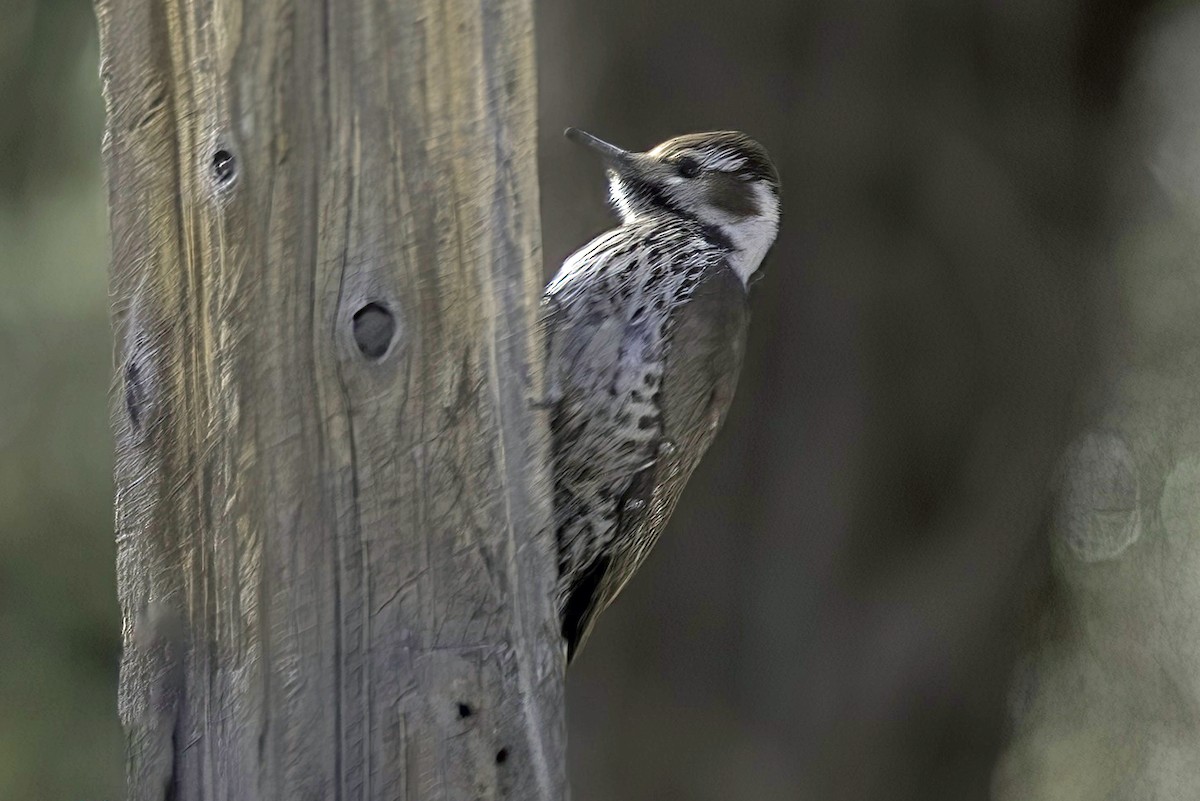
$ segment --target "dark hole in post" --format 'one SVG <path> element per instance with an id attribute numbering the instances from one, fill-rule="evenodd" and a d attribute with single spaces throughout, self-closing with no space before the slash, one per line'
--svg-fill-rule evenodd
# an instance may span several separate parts
<path id="1" fill-rule="evenodd" d="M 371 302 L 360 309 L 353 315 L 353 333 L 356 344 L 363 355 L 370 359 L 379 359 L 386 353 L 395 332 L 395 320 L 391 312 L 379 303 Z"/>
<path id="2" fill-rule="evenodd" d="M 219 149 L 214 154 L 212 160 L 212 167 L 214 176 L 217 182 L 221 184 L 225 184 L 229 182 L 234 178 L 236 169 L 236 163 L 235 158 L 229 150 L 223 149 Z"/>
<path id="3" fill-rule="evenodd" d="M 507 748 L 502 748 L 496 753 L 495 760 L 497 764 L 503 764 L 508 760 L 509 753 Z"/>
<path id="4" fill-rule="evenodd" d="M 459 718 L 464 719 L 469 717 L 474 713 L 470 705 L 466 703 L 460 702 L 457 706 Z"/>
<path id="5" fill-rule="evenodd" d="M 145 391 L 141 381 L 140 369 L 136 361 L 131 360 L 127 365 L 125 371 L 125 398 L 127 410 L 132 426 L 136 430 L 141 426 L 142 408 L 145 401 Z"/>

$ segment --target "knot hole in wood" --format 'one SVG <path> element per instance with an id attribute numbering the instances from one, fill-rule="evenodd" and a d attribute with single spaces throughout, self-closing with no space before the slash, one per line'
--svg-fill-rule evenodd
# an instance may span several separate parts
<path id="1" fill-rule="evenodd" d="M 356 344 L 361 353 L 370 360 L 380 360 L 387 352 L 395 335 L 396 323 L 393 313 L 383 304 L 371 301 L 355 312 L 352 319 L 353 335 Z"/>
<path id="2" fill-rule="evenodd" d="M 211 161 L 211 166 L 213 179 L 217 186 L 222 188 L 232 184 L 237 175 L 237 160 L 235 156 L 229 149 L 222 147 L 214 152 Z"/>

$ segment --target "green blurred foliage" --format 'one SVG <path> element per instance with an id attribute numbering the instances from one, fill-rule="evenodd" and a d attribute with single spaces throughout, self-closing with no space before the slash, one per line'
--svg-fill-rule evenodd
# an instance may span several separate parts
<path id="1" fill-rule="evenodd" d="M 120 618 L 114 592 L 111 493 L 111 445 L 107 415 L 111 365 L 107 294 L 107 228 L 100 151 L 103 120 L 94 14 L 86 0 L 3 0 L 0 17 L 0 109 L 0 182 L 0 795 L 0 799 L 114 799 L 122 796 L 122 742 L 115 704 Z"/>

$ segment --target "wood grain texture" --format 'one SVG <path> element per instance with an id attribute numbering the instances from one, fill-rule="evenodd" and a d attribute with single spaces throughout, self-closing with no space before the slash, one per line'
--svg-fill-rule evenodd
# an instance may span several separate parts
<path id="1" fill-rule="evenodd" d="M 112 288 L 118 371 L 115 404 L 118 576 L 125 645 L 118 704 L 128 737 L 131 799 L 565 799 L 561 647 L 550 601 L 554 562 L 547 525 L 545 421 L 526 402 L 540 379 L 529 366 L 539 269 L 532 13 L 530 0 L 324 0 L 99 0 L 113 250 Z"/>

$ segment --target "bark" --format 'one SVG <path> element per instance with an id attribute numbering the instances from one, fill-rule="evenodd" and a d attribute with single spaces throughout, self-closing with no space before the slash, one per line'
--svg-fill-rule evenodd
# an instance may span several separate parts
<path id="1" fill-rule="evenodd" d="M 346 0 L 320 3 L 262 0 L 99 0 L 113 261 L 111 282 L 118 369 L 115 403 L 118 575 L 124 639 L 119 705 L 127 736 L 131 799 L 559 799 L 565 797 L 561 648 L 550 601 L 554 562 L 548 527 L 544 428 L 526 400 L 536 389 L 532 319 L 540 276 L 532 21 L 530 0 Z"/>

